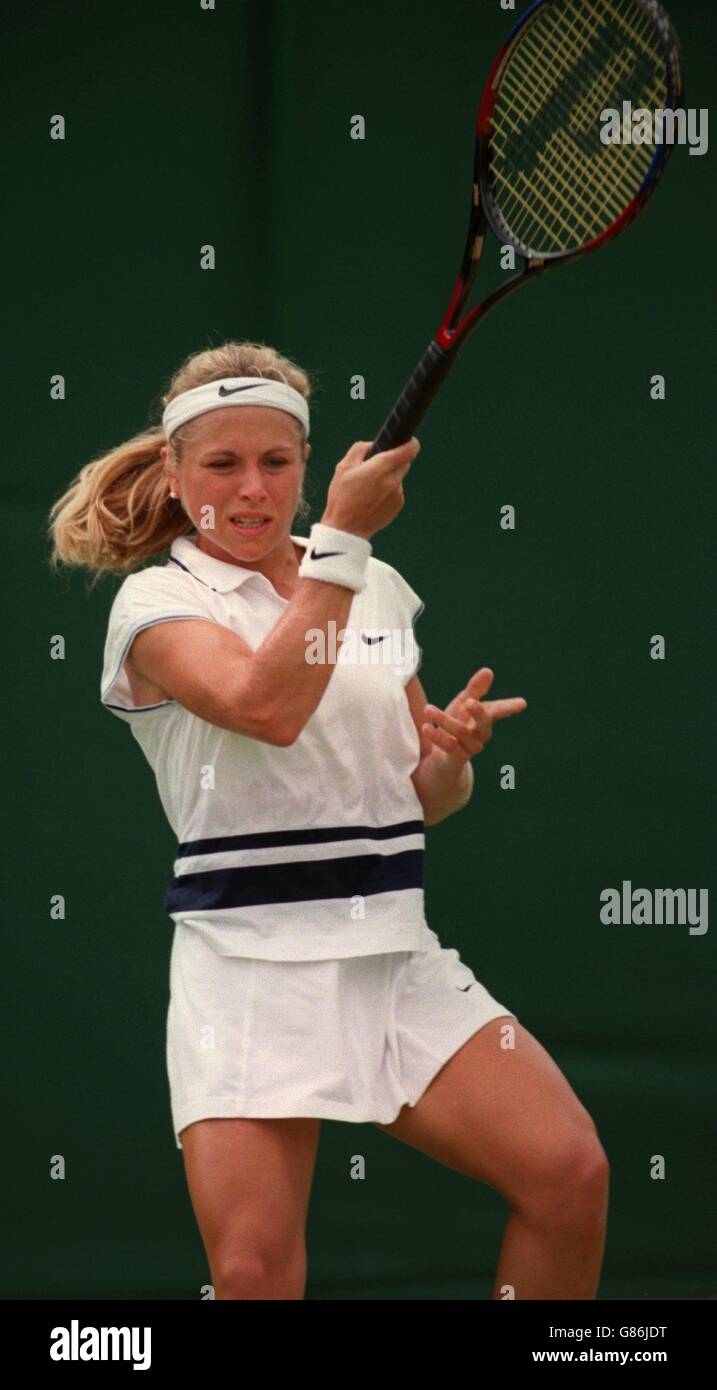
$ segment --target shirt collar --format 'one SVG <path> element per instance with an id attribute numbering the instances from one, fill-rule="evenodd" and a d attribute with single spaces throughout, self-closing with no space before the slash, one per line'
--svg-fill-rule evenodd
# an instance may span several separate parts
<path id="1" fill-rule="evenodd" d="M 195 532 L 192 536 L 180 536 L 174 539 L 170 548 L 170 564 L 174 564 L 187 571 L 202 583 L 218 592 L 228 592 L 239 589 L 246 581 L 252 578 L 263 580 L 275 592 L 270 580 L 259 571 L 217 559 L 198 549 Z M 308 537 L 292 535 L 290 539 L 295 543 L 305 547 L 310 542 Z"/>

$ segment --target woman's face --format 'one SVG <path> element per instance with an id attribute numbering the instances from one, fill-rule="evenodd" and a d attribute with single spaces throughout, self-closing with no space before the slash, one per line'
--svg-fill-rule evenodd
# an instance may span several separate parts
<path id="1" fill-rule="evenodd" d="M 177 466 L 176 457 L 163 448 L 162 453 L 168 478 L 198 532 L 198 547 L 218 559 L 257 563 L 278 547 L 284 547 L 296 512 L 310 446 L 302 446 L 300 423 L 285 411 L 259 406 L 230 406 L 199 417 L 187 427 L 188 442 L 183 446 L 181 466 Z"/>

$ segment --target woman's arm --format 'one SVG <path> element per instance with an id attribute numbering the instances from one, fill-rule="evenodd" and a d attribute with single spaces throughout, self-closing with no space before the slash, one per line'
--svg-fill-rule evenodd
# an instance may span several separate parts
<path id="1" fill-rule="evenodd" d="M 406 685 L 407 700 L 420 738 L 421 758 L 411 778 L 423 809 L 426 826 L 434 825 L 468 803 L 474 782 L 470 759 L 478 753 L 492 736 L 492 722 L 520 712 L 528 706 L 523 697 L 488 701 L 482 700 L 494 678 L 490 668 L 480 668 L 470 679 L 464 689 L 450 702 L 445 711 L 427 702 L 424 690 L 416 675 Z"/>
<path id="2" fill-rule="evenodd" d="M 332 620 L 339 632 L 346 623 L 355 592 L 342 585 L 301 578 L 288 605 L 255 652 L 235 632 L 218 622 L 192 619 L 159 622 L 137 633 L 130 651 L 131 670 L 167 698 L 175 700 L 198 717 L 223 728 L 283 747 L 293 744 L 320 701 L 335 668 L 330 663 L 307 663 L 307 630 L 312 629 L 326 633 Z"/>
<path id="3" fill-rule="evenodd" d="M 446 756 L 423 730 L 427 717 L 427 697 L 418 676 L 413 676 L 406 686 L 406 693 L 410 710 L 419 735 L 421 751 L 421 758 L 412 776 L 414 787 L 423 807 L 426 826 L 434 825 L 466 805 L 473 791 L 474 780 L 471 762 L 467 759 L 461 766 Z"/>
<path id="4" fill-rule="evenodd" d="M 307 576 L 298 577 L 287 607 L 256 650 L 252 650 L 238 635 L 211 619 L 162 622 L 146 627 L 135 636 L 131 651 L 132 672 L 165 696 L 185 706 L 190 712 L 218 726 L 284 747 L 294 743 L 318 706 L 335 669 L 335 663 L 306 660 L 310 630 L 327 633 L 344 629 L 356 591 L 347 585 Z M 403 444 L 365 459 L 370 441 L 357 441 L 337 465 L 328 492 L 322 524 L 361 539 L 361 546 L 395 517 L 405 501 L 401 485 L 421 445 L 414 436 Z"/>

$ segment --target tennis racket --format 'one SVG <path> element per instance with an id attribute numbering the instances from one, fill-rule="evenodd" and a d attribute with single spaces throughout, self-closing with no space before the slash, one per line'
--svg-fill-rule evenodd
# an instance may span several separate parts
<path id="1" fill-rule="evenodd" d="M 678 109 L 685 91 L 679 40 L 667 15 L 657 0 L 536 0 L 514 27 L 492 66 L 478 110 L 469 226 L 461 268 L 440 326 L 365 457 L 404 443 L 412 435 L 472 332 L 496 304 L 552 267 L 568 263 L 612 240 L 638 215 L 654 191 L 673 146 L 665 143 L 603 144 L 601 112 L 609 107 L 623 113 L 623 101 L 649 111 Z M 488 225 L 502 246 L 511 246 L 524 263 L 518 274 L 507 280 L 461 319 L 478 267 Z"/>

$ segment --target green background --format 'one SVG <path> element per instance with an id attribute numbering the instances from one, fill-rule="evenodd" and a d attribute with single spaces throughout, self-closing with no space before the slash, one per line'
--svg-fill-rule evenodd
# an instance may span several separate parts
<path id="1" fill-rule="evenodd" d="M 48 508 L 83 464 L 157 419 L 158 396 L 185 355 L 232 337 L 272 342 L 320 379 L 312 410 L 311 519 L 318 520 L 334 465 L 354 440 L 373 438 L 441 318 L 463 248 L 477 100 L 492 56 L 513 21 L 495 0 L 317 5 L 219 0 L 215 13 L 190 0 L 127 0 L 111 8 L 76 1 L 9 10 L 5 43 L 11 75 L 6 125 L 4 507 L 11 650 L 5 673 L 8 771 L 5 1092 L 3 1297 L 198 1298 L 209 1276 L 171 1129 L 164 1049 L 171 925 L 161 906 L 175 848 L 148 767 L 127 728 L 99 706 L 101 656 L 114 579 L 88 594 L 84 575 L 51 576 L 44 532 Z M 495 670 L 494 696 L 524 695 L 527 712 L 503 724 L 475 765 L 476 789 L 469 808 L 427 832 L 427 920 L 551 1053 L 594 1118 L 612 1165 L 610 1221 L 600 1298 L 715 1296 L 714 936 L 679 926 L 601 925 L 599 895 L 605 887 L 710 887 L 715 657 L 710 589 L 714 513 L 712 159 L 680 148 L 644 217 L 605 252 L 543 279 L 486 320 L 418 431 L 423 447 L 405 483 L 406 508 L 374 541 L 374 552 L 399 568 L 427 604 L 417 628 L 428 699 L 444 705 L 482 664 Z M 366 1126 L 324 1122 L 309 1215 L 309 1299 L 489 1298 L 507 1206 L 502 1197 Z M 687 105 L 707 108 L 714 93 L 715 12 L 708 0 L 670 0 L 688 68 Z M 479 270 L 478 295 L 498 282 L 493 248 Z M 48 898 L 66 895 L 67 920 L 49 921 Z M 666 375 L 667 401 L 650 401 L 649 377 Z M 67 140 L 49 140 L 50 115 L 66 116 Z M 216 246 L 216 271 L 199 269 L 199 246 Z M 499 769 L 515 764 L 517 791 L 500 791 Z M 48 399 L 52 374 L 66 376 L 67 400 Z M 500 530 L 499 508 L 517 507 L 517 531 Z M 666 636 L 667 661 L 649 659 L 652 634 Z M 48 659 L 51 635 L 65 635 L 66 661 Z M 51 1155 L 66 1156 L 66 1181 L 49 1180 Z M 366 375 L 366 401 L 350 399 L 350 377 Z M 366 1155 L 367 1180 L 349 1178 L 353 1154 Z M 651 1155 L 666 1156 L 666 1181 L 650 1179 Z M 367 140 L 349 139 L 350 118 L 365 115 Z"/>

